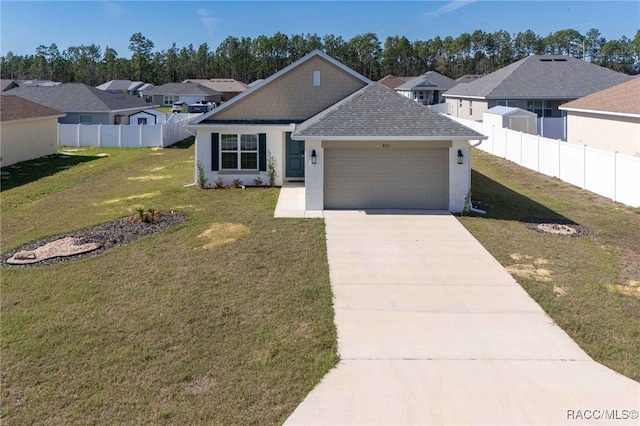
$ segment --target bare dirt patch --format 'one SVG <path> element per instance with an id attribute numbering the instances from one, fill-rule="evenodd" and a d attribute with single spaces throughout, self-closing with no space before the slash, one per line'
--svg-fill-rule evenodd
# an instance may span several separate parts
<path id="1" fill-rule="evenodd" d="M 529 278 L 542 282 L 548 282 L 552 280 L 552 271 L 542 266 L 550 264 L 547 259 L 539 258 L 535 259 L 531 256 L 518 253 L 514 253 L 509 256 L 515 261 L 518 262 L 505 268 L 510 274 L 518 277 Z"/>
<path id="2" fill-rule="evenodd" d="M 200 248 L 206 249 L 210 249 L 218 246 L 235 242 L 236 240 L 249 234 L 250 233 L 250 229 L 244 225 L 235 223 L 216 223 L 210 228 L 206 230 L 197 237 L 208 241 L 208 242 Z"/>
<path id="3" fill-rule="evenodd" d="M 209 377 L 202 375 L 197 375 L 188 380 L 183 383 L 182 388 L 183 392 L 190 394 L 200 394 L 205 392 L 211 387 L 212 383 L 211 379 Z"/>

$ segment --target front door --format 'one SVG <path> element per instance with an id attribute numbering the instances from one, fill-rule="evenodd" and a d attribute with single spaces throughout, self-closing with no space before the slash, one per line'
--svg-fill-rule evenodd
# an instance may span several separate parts
<path id="1" fill-rule="evenodd" d="M 291 132 L 286 132 L 286 171 L 285 169 L 286 178 L 303 178 L 304 176 L 305 163 L 304 158 L 304 141 L 291 140 Z"/>

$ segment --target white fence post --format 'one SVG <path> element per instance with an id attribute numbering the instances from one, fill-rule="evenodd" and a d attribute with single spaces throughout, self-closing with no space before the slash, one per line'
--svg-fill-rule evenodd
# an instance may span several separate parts
<path id="1" fill-rule="evenodd" d="M 118 130 L 118 147 L 121 148 L 122 148 L 122 125 L 119 125 Z"/>
<path id="2" fill-rule="evenodd" d="M 587 144 L 583 145 L 583 180 L 582 189 L 586 189 L 587 166 L 587 153 L 586 155 L 587 149 Z"/>
<path id="3" fill-rule="evenodd" d="M 80 126 L 82 125 L 78 124 L 77 127 L 77 147 L 80 147 Z"/>
<path id="4" fill-rule="evenodd" d="M 98 124 L 98 147 L 102 147 L 102 124 Z"/>
<path id="5" fill-rule="evenodd" d="M 618 151 L 614 151 L 613 156 L 613 198 L 612 196 L 613 201 L 617 201 L 617 159 Z"/>

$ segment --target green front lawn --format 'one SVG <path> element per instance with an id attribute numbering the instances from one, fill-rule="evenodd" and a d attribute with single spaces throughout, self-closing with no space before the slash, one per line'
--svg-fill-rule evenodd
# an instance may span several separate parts
<path id="1" fill-rule="evenodd" d="M 516 279 L 556 322 L 594 359 L 635 380 L 640 382 L 640 210 L 624 206 L 556 179 L 547 177 L 474 149 L 472 184 L 473 199 L 487 202 L 493 206 L 484 217 L 461 217 L 461 222 Z M 558 222 L 571 222 L 586 229 L 588 236 L 570 238 L 537 232 L 523 223 L 532 219 L 547 219 Z"/>
<path id="2" fill-rule="evenodd" d="M 204 190 L 183 187 L 193 181 L 194 151 L 191 139 L 170 150 L 89 148 L 2 169 L 11 176 L 2 182 L 2 254 L 39 239 L 78 230 L 133 214 L 136 207 L 186 213 L 188 223 L 84 260 L 42 267 L 2 267 L 1 337 L 2 351 L 2 422 L 8 424 L 281 424 L 336 361 L 336 340 L 322 220 L 273 219 L 278 189 Z"/>

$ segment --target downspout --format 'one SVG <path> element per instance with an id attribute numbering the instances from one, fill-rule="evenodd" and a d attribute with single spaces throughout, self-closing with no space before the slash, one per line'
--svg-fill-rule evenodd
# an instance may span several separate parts
<path id="1" fill-rule="evenodd" d="M 473 207 L 473 205 L 469 208 L 469 212 L 470 211 L 477 214 L 482 214 L 482 215 L 486 214 L 486 211 L 479 209 Z M 470 144 L 471 147 L 474 148 L 478 146 L 482 143 L 483 140 L 477 140 L 479 141 L 475 144 Z M 471 162 L 471 157 L 469 154 L 469 162 Z M 470 166 L 471 168 L 471 163 Z M 472 204 L 472 199 L 471 202 Z"/>
<path id="2" fill-rule="evenodd" d="M 198 162 L 197 157 L 197 149 L 194 149 L 195 153 L 194 155 L 195 157 L 195 163 L 196 167 L 194 171 L 194 182 L 189 184 L 184 185 L 184 188 L 190 188 L 196 186 L 197 180 L 197 166 Z M 189 134 L 197 138 L 197 135 L 189 130 L 189 128 L 185 127 L 185 131 Z"/>

